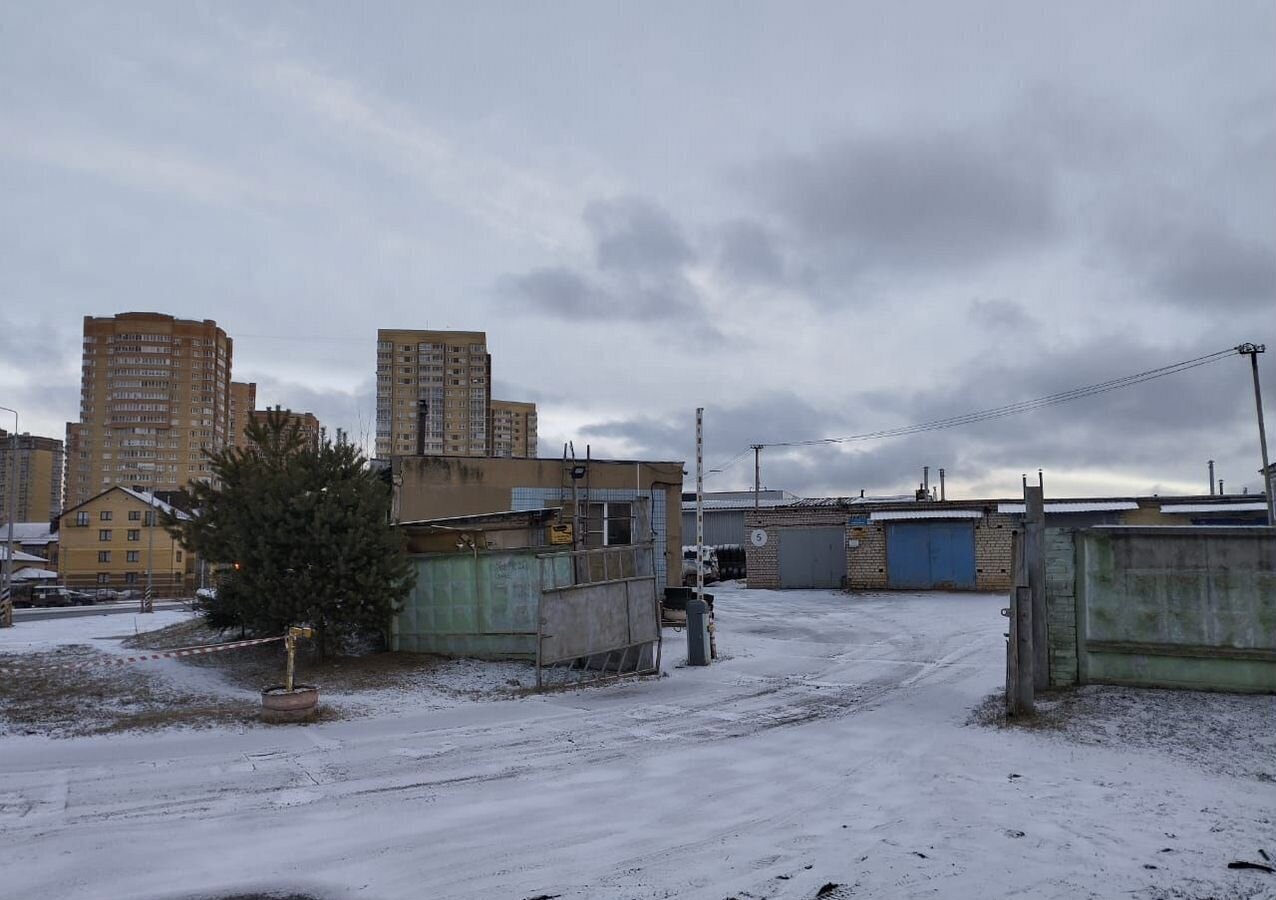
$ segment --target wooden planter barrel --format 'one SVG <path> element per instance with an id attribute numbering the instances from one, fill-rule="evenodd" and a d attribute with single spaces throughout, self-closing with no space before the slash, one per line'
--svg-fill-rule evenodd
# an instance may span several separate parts
<path id="1" fill-rule="evenodd" d="M 310 721 L 316 717 L 318 710 L 318 688 L 310 685 L 297 685 L 290 691 L 282 685 L 265 688 L 262 692 L 262 720 L 269 723 L 290 723 Z"/>

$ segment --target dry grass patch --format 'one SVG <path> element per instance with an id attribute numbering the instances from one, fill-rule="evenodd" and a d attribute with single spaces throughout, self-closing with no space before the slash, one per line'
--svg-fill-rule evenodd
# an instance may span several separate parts
<path id="1" fill-rule="evenodd" d="M 209 727 L 251 723 L 255 718 L 257 708 L 246 702 L 199 695 L 167 686 L 160 675 L 107 662 L 110 658 L 83 645 L 71 645 L 54 652 L 0 657 L 0 667 L 13 666 L 18 670 L 0 680 L 0 733 L 69 737 L 184 726 Z M 55 668 L 73 662 L 86 665 L 75 668 Z"/>

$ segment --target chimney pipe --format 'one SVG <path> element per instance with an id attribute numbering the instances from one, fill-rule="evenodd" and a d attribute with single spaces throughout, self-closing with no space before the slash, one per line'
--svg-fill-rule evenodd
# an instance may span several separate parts
<path id="1" fill-rule="evenodd" d="M 1215 496 L 1215 465 L 1214 460 L 1208 460 L 1209 481 L 1210 495 Z"/>
<path id="2" fill-rule="evenodd" d="M 1218 483 L 1218 495 L 1223 497 L 1224 493 L 1224 480 L 1219 478 Z"/>
<path id="3" fill-rule="evenodd" d="M 923 481 L 922 486 L 925 491 L 929 492 L 929 465 L 923 467 Z"/>
<path id="4" fill-rule="evenodd" d="M 939 484 L 940 500 L 942 501 L 946 500 L 945 483 L 945 470 L 942 466 L 938 471 L 939 479 Z"/>

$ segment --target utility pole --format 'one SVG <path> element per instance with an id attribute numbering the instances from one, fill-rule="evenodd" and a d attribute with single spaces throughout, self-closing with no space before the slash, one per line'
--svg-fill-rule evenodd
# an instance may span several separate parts
<path id="1" fill-rule="evenodd" d="M 759 500 L 760 494 L 760 451 L 764 445 L 761 444 L 754 444 L 750 446 L 754 450 L 755 456 L 755 473 L 754 496 L 754 507 L 756 511 L 760 506 Z"/>
<path id="2" fill-rule="evenodd" d="M 1249 343 L 1243 343 L 1236 348 L 1238 353 L 1250 356 L 1261 450 L 1263 489 L 1267 507 L 1268 527 L 1276 528 L 1276 502 L 1269 472 L 1270 463 L 1268 453 L 1259 375 L 1257 363 L 1257 355 L 1266 351 L 1265 345 Z"/>
<path id="3" fill-rule="evenodd" d="M 11 437 L 10 460 L 10 470 L 7 485 L 9 489 L 7 522 L 7 534 L 3 574 L 4 574 L 3 594 L 0 600 L 0 627 L 13 627 L 13 601 L 12 597 L 13 585 L 14 522 L 16 515 L 19 441 L 19 415 L 16 410 L 0 406 L 0 409 L 14 414 L 14 431 Z"/>

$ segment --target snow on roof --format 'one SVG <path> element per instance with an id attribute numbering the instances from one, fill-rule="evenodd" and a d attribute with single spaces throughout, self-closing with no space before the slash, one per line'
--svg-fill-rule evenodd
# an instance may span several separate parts
<path id="1" fill-rule="evenodd" d="M 982 518 L 984 513 L 980 510 L 962 509 L 930 509 L 878 511 L 870 514 L 870 521 L 908 520 L 920 519 L 975 519 Z"/>
<path id="2" fill-rule="evenodd" d="M 186 520 L 190 518 L 187 513 L 156 497 L 150 493 L 139 491 L 124 487 L 118 486 L 121 491 L 180 520 Z"/>
<path id="3" fill-rule="evenodd" d="M 42 557 L 27 553 L 17 550 L 13 550 L 13 560 L 16 562 L 25 562 L 46 563 L 48 560 Z M 8 548 L 0 544 L 0 561 L 8 559 Z"/>
<path id="4" fill-rule="evenodd" d="M 1139 506 L 1136 501 L 1057 501 L 1044 503 L 1044 509 L 1047 514 L 1069 514 L 1097 512 L 1137 510 Z M 1025 514 L 1025 503 L 999 503 L 997 509 L 998 513 L 1009 514 Z"/>
<path id="5" fill-rule="evenodd" d="M 910 502 L 915 500 L 915 495 L 868 496 L 811 498 L 799 500 L 791 504 L 792 506 L 821 508 L 851 506 L 881 503 Z"/>
<path id="6" fill-rule="evenodd" d="M 1164 504 L 1159 508 L 1161 512 L 1167 514 L 1229 513 L 1236 512 L 1264 512 L 1268 508 L 1264 502 L 1243 502 L 1241 503 L 1198 503 Z"/>
<path id="7" fill-rule="evenodd" d="M 13 572 L 14 581 L 44 580 L 57 579 L 58 576 L 56 572 L 41 568 L 35 567 L 24 567 Z"/>
<path id="8" fill-rule="evenodd" d="M 14 542 L 26 544 L 33 543 L 46 543 L 58 541 L 58 535 L 50 530 L 49 522 L 14 522 L 13 527 Z M 0 526 L 0 539 L 7 539 L 7 526 Z"/>

